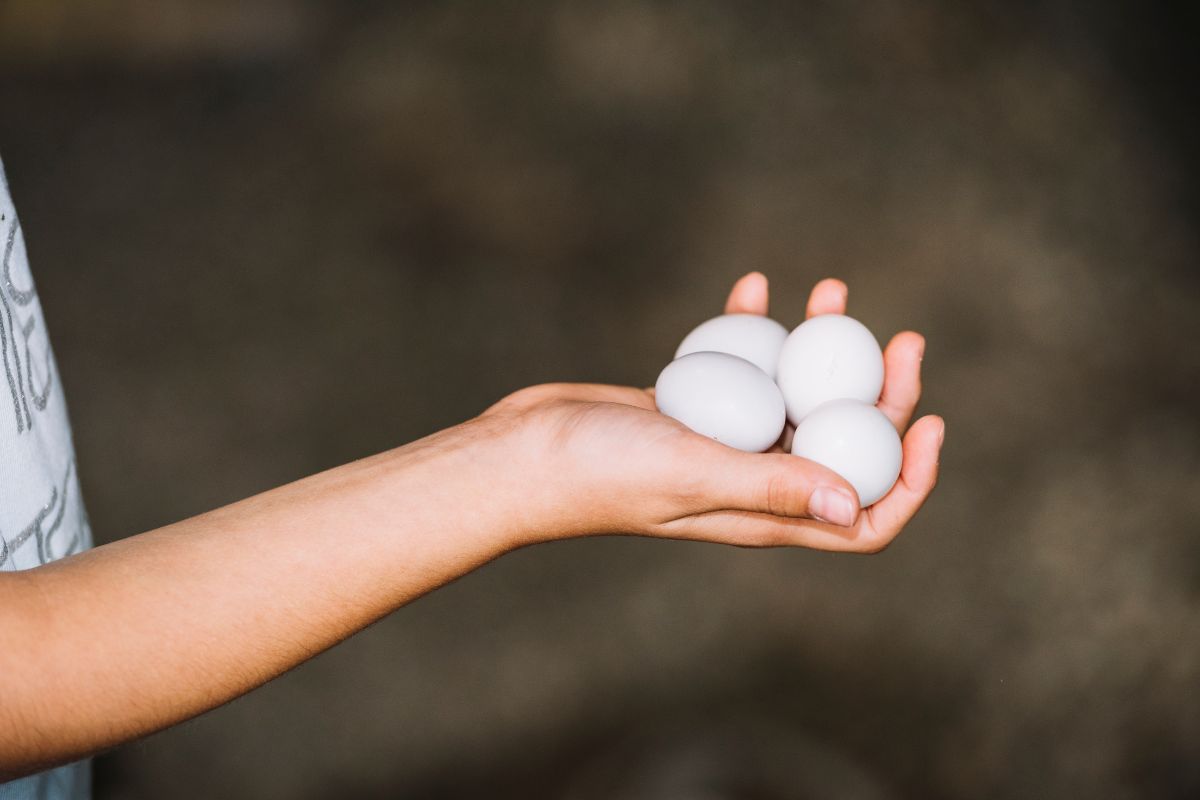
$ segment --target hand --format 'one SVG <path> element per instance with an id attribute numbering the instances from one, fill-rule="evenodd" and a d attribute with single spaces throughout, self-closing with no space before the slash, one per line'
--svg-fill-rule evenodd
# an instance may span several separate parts
<path id="1" fill-rule="evenodd" d="M 919 334 L 907 332 L 896 335 L 885 349 L 885 382 L 878 406 L 904 435 L 902 475 L 887 496 L 860 513 L 855 489 L 827 468 L 784 452 L 790 429 L 771 453 L 744 453 L 696 433 L 656 411 L 652 389 L 592 384 L 546 384 L 519 391 L 489 409 L 479 420 L 503 425 L 505 446 L 517 455 L 510 468 L 520 472 L 528 540 L 603 533 L 628 533 L 752 546 L 800 545 L 824 550 L 875 553 L 887 546 L 919 509 L 935 485 L 944 424 L 938 416 L 922 417 L 904 434 L 920 395 L 919 367 L 925 342 Z M 754 272 L 736 283 L 726 305 L 726 313 L 767 313 L 768 295 L 766 277 Z M 807 315 L 845 312 L 847 289 L 843 282 L 828 278 L 815 286 L 808 301 Z"/>
<path id="2" fill-rule="evenodd" d="M 829 550 L 876 552 L 891 542 L 933 489 L 943 425 L 937 417 L 922 418 L 906 432 L 901 479 L 885 498 L 860 514 L 853 488 L 827 468 L 783 452 L 744 453 L 697 434 L 656 411 L 651 390 L 599 385 L 544 385 L 514 393 L 478 418 L 410 444 L 306 478 L 231 505 L 20 573 L 0 572 L 0 672 L 7 680 L 0 708 L 0 782 L 83 757 L 197 715 L 250 690 L 414 599 L 521 543 L 596 533 L 630 533 L 754 546 L 800 545 Z M 917 405 L 922 338 L 905 332 L 888 344 L 881 408 L 901 430 Z M 726 310 L 766 313 L 768 288 L 762 275 L 749 275 L 735 285 Z M 847 290 L 839 281 L 819 282 L 809 302 L 809 314 L 843 312 Z M 841 507 L 846 526 L 834 525 Z"/>

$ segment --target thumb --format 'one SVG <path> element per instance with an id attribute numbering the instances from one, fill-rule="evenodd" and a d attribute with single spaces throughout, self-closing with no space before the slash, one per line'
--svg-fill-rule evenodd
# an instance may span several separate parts
<path id="1" fill-rule="evenodd" d="M 853 526 L 858 516 L 859 504 L 857 493 L 847 481 L 829 469 L 808 459 L 788 454 L 774 453 L 746 453 L 729 449 L 725 458 L 706 461 L 702 478 L 704 511 L 731 510 L 763 513 L 779 517 L 809 518 L 845 527 Z"/>

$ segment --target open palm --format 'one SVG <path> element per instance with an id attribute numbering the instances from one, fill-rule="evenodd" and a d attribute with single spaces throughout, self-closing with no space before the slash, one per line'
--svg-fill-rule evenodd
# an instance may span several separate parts
<path id="1" fill-rule="evenodd" d="M 657 412 L 652 389 L 593 384 L 550 384 L 535 386 L 510 395 L 487 412 L 484 417 L 519 419 L 520 440 L 527 453 L 531 482 L 551 506 L 555 535 L 623 532 L 751 546 L 797 545 L 832 551 L 879 552 L 894 539 L 934 489 L 944 425 L 939 417 L 927 415 L 908 427 L 920 395 L 920 363 L 925 341 L 919 334 L 904 331 L 893 338 L 885 350 L 885 381 L 878 405 L 903 435 L 903 467 L 896 485 L 884 498 L 859 514 L 854 489 L 833 472 L 813 462 L 786 453 L 791 428 L 769 453 L 744 453 L 710 439 Z M 764 276 L 753 272 L 736 283 L 726 305 L 726 313 L 768 313 L 768 287 Z M 845 313 L 847 288 L 840 280 L 826 279 L 813 287 L 806 315 Z M 849 525 L 831 525 L 840 507 Z"/>

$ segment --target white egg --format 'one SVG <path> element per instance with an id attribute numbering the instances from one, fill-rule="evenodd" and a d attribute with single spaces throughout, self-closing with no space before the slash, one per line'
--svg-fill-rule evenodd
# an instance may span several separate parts
<path id="1" fill-rule="evenodd" d="M 656 403 L 661 412 L 679 421 L 696 432 L 743 451 L 760 452 L 768 450 L 779 438 L 787 421 L 783 398 L 778 388 L 768 375 L 749 361 L 729 354 L 714 352 L 696 352 L 674 360 L 660 373 L 655 388 Z"/>
<path id="2" fill-rule="evenodd" d="M 895 483 L 900 473 L 902 461 L 902 447 L 899 435 L 889 419 L 874 406 L 857 400 L 841 399 L 822 404 L 806 416 L 797 427 L 792 441 L 792 453 L 824 465 L 846 479 L 857 490 L 862 508 L 871 505 L 887 494 Z"/>
<path id="3" fill-rule="evenodd" d="M 831 400 L 849 398 L 873 404 L 879 397 L 884 377 L 882 352 L 873 334 L 860 322 L 844 315 L 830 314 L 812 317 L 791 332 L 784 343 L 780 355 L 776 380 L 784 396 L 789 419 L 796 425 L 816 407 Z"/>
<path id="4" fill-rule="evenodd" d="M 756 365 L 770 377 L 775 378 L 781 348 L 788 335 L 787 329 L 775 320 L 757 314 L 726 314 L 704 322 L 685 337 L 676 352 L 675 359 L 696 352 L 708 351 L 726 353 L 740 357 Z"/>

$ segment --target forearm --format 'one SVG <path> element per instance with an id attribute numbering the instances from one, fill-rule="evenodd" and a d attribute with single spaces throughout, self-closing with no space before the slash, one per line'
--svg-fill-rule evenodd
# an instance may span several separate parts
<path id="1" fill-rule="evenodd" d="M 188 718 L 219 705 L 271 679 L 418 596 L 499 555 L 516 540 L 526 519 L 497 499 L 512 495 L 496 489 L 511 470 L 489 461 L 495 449 L 475 445 L 487 439 L 475 421 L 399 449 L 302 480 L 221 509 L 28 572 L 0 575 L 0 671 L 5 684 L 0 704 L 0 779 L 106 748 Z"/>

